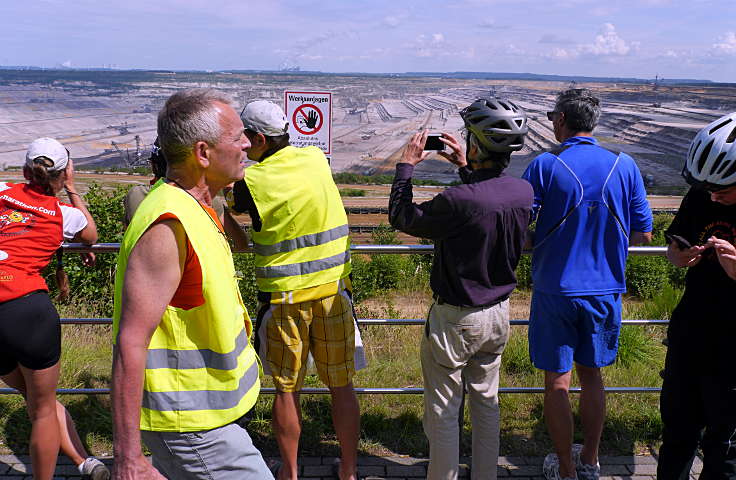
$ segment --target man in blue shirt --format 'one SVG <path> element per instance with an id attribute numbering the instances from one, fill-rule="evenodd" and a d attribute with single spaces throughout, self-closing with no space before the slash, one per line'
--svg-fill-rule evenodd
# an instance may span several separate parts
<path id="1" fill-rule="evenodd" d="M 543 468 L 546 478 L 553 479 L 597 479 L 599 475 L 598 448 L 605 417 L 605 396 L 600 368 L 614 363 L 617 352 L 621 317 L 621 294 L 625 292 L 625 265 L 628 245 L 651 242 L 652 218 L 641 175 L 633 159 L 624 153 L 615 153 L 602 148 L 592 134 L 601 112 L 599 99 L 586 89 L 570 89 L 559 94 L 554 111 L 547 113 L 560 146 L 535 158 L 522 176 L 535 188 L 534 213 L 537 222 L 533 242 L 532 272 L 533 288 L 529 329 L 530 358 L 536 367 L 545 371 L 545 419 L 557 454 L 547 455 Z M 573 446 L 573 419 L 568 395 L 573 361 L 581 383 L 580 412 L 583 423 L 585 444 Z"/>

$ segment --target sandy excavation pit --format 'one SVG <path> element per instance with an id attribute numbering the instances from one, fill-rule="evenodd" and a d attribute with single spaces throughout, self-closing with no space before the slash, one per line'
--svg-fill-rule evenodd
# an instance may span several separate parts
<path id="1" fill-rule="evenodd" d="M 510 81 L 429 78 L 246 74 L 124 72 L 21 72 L 0 76 L 0 166 L 20 165 L 27 143 L 40 136 L 55 136 L 69 147 L 78 164 L 93 167 L 125 166 L 145 161 L 155 134 L 155 115 L 167 96 L 178 89 L 192 87 L 212 87 L 228 93 L 238 106 L 258 98 L 283 103 L 283 90 L 333 91 L 333 170 L 365 174 L 391 173 L 408 138 L 421 127 L 435 132 L 446 131 L 458 136 L 462 125 L 458 111 L 479 96 L 494 93 L 514 100 L 528 111 L 531 129 L 525 148 L 514 156 L 509 172 L 518 176 L 535 155 L 557 145 L 544 112 L 553 109 L 555 93 L 569 85 L 556 82 Z M 689 142 L 699 128 L 729 111 L 736 110 L 736 88 L 720 86 L 686 86 L 598 83 L 575 85 L 593 89 L 602 99 L 604 111 L 596 134 L 607 149 L 628 152 L 637 159 L 643 175 L 650 176 L 657 188 L 685 186 L 679 174 Z M 456 179 L 454 167 L 437 155 L 417 168 L 417 177 L 449 181 Z"/>

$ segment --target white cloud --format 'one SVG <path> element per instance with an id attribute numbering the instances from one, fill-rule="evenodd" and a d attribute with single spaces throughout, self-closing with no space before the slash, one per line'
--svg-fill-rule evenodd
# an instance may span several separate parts
<path id="1" fill-rule="evenodd" d="M 580 44 L 567 48 L 563 48 L 557 47 L 548 52 L 541 54 L 543 58 L 562 60 L 574 60 L 584 56 L 599 58 L 612 58 L 626 56 L 639 50 L 639 42 L 627 42 L 618 35 L 614 25 L 610 23 L 605 23 L 601 28 L 592 43 L 586 44 Z M 561 43 L 561 39 L 553 34 L 547 34 L 540 39 L 539 43 Z"/>
<path id="2" fill-rule="evenodd" d="M 637 50 L 639 46 L 638 42 L 627 42 L 619 36 L 614 25 L 610 23 L 606 23 L 602 27 L 592 44 L 584 45 L 581 48 L 581 52 L 595 56 L 624 56 Z"/>
<path id="3" fill-rule="evenodd" d="M 71 60 L 67 60 L 63 62 L 62 61 L 61 66 L 67 68 L 71 68 L 73 64 L 72 64 Z"/>
<path id="4" fill-rule="evenodd" d="M 574 51 L 570 51 L 566 49 L 560 48 L 554 48 L 546 57 L 553 58 L 562 60 L 566 60 L 577 57 L 577 53 Z"/>
<path id="5" fill-rule="evenodd" d="M 436 57 L 453 55 L 454 47 L 447 42 L 443 33 L 434 33 L 430 35 L 421 34 L 416 37 L 414 41 L 403 45 L 416 56 L 422 58 Z"/>
<path id="6" fill-rule="evenodd" d="M 736 55 L 736 32 L 730 31 L 718 39 L 718 43 L 713 44 L 713 49 L 714 53 L 719 54 L 732 55 Z"/>

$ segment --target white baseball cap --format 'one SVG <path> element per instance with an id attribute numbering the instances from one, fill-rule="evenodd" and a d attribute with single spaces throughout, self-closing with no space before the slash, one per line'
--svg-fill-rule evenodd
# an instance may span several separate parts
<path id="1" fill-rule="evenodd" d="M 246 129 L 268 136 L 279 136 L 288 132 L 288 122 L 282 109 L 276 104 L 272 102 L 264 100 L 259 100 L 247 104 L 241 114 L 241 119 Z"/>
<path id="2" fill-rule="evenodd" d="M 59 142 L 53 138 L 45 137 L 34 140 L 29 146 L 26 155 L 26 166 L 33 167 L 37 158 L 43 157 L 51 161 L 51 166 L 46 162 L 41 162 L 46 166 L 48 171 L 59 171 L 66 168 L 69 158 L 69 151 Z"/>

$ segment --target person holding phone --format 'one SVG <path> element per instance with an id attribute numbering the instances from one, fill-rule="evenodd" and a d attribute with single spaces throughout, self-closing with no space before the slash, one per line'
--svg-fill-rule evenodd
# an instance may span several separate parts
<path id="1" fill-rule="evenodd" d="M 666 234 L 669 242 L 667 257 L 673 265 L 687 268 L 684 294 L 672 314 L 667 334 L 668 344 L 660 403 L 663 426 L 663 442 L 659 453 L 658 478 L 671 479 L 687 478 L 699 445 L 703 452 L 703 468 L 700 478 L 736 478 L 736 370 L 733 363 L 733 342 L 736 335 L 734 300 L 736 296 L 736 155 L 736 111 L 707 125 L 693 139 L 682 174 L 691 186 Z"/>
<path id="2" fill-rule="evenodd" d="M 527 182 L 504 174 L 513 152 L 522 149 L 528 129 L 526 113 L 517 105 L 507 99 L 483 97 L 460 112 L 465 125 L 466 149 L 450 134 L 444 132 L 439 140 L 451 150 L 439 154 L 458 167 L 463 184 L 449 188 L 429 201 L 418 204 L 413 203 L 411 178 L 415 167 L 430 155 L 427 131 L 414 134 L 397 165 L 389 202 L 389 219 L 392 226 L 411 235 L 434 240 L 435 250 L 430 283 L 434 295 L 421 344 L 421 358 L 424 386 L 424 429 L 430 444 L 430 457 L 427 478 L 431 480 L 458 478 L 459 432 L 458 416 L 464 387 L 468 390 L 472 425 L 472 479 L 495 479 L 499 450 L 499 409 L 497 396 L 501 355 L 509 336 L 509 297 L 516 285 L 515 269 L 521 256 L 531 210 L 533 190 Z"/>

